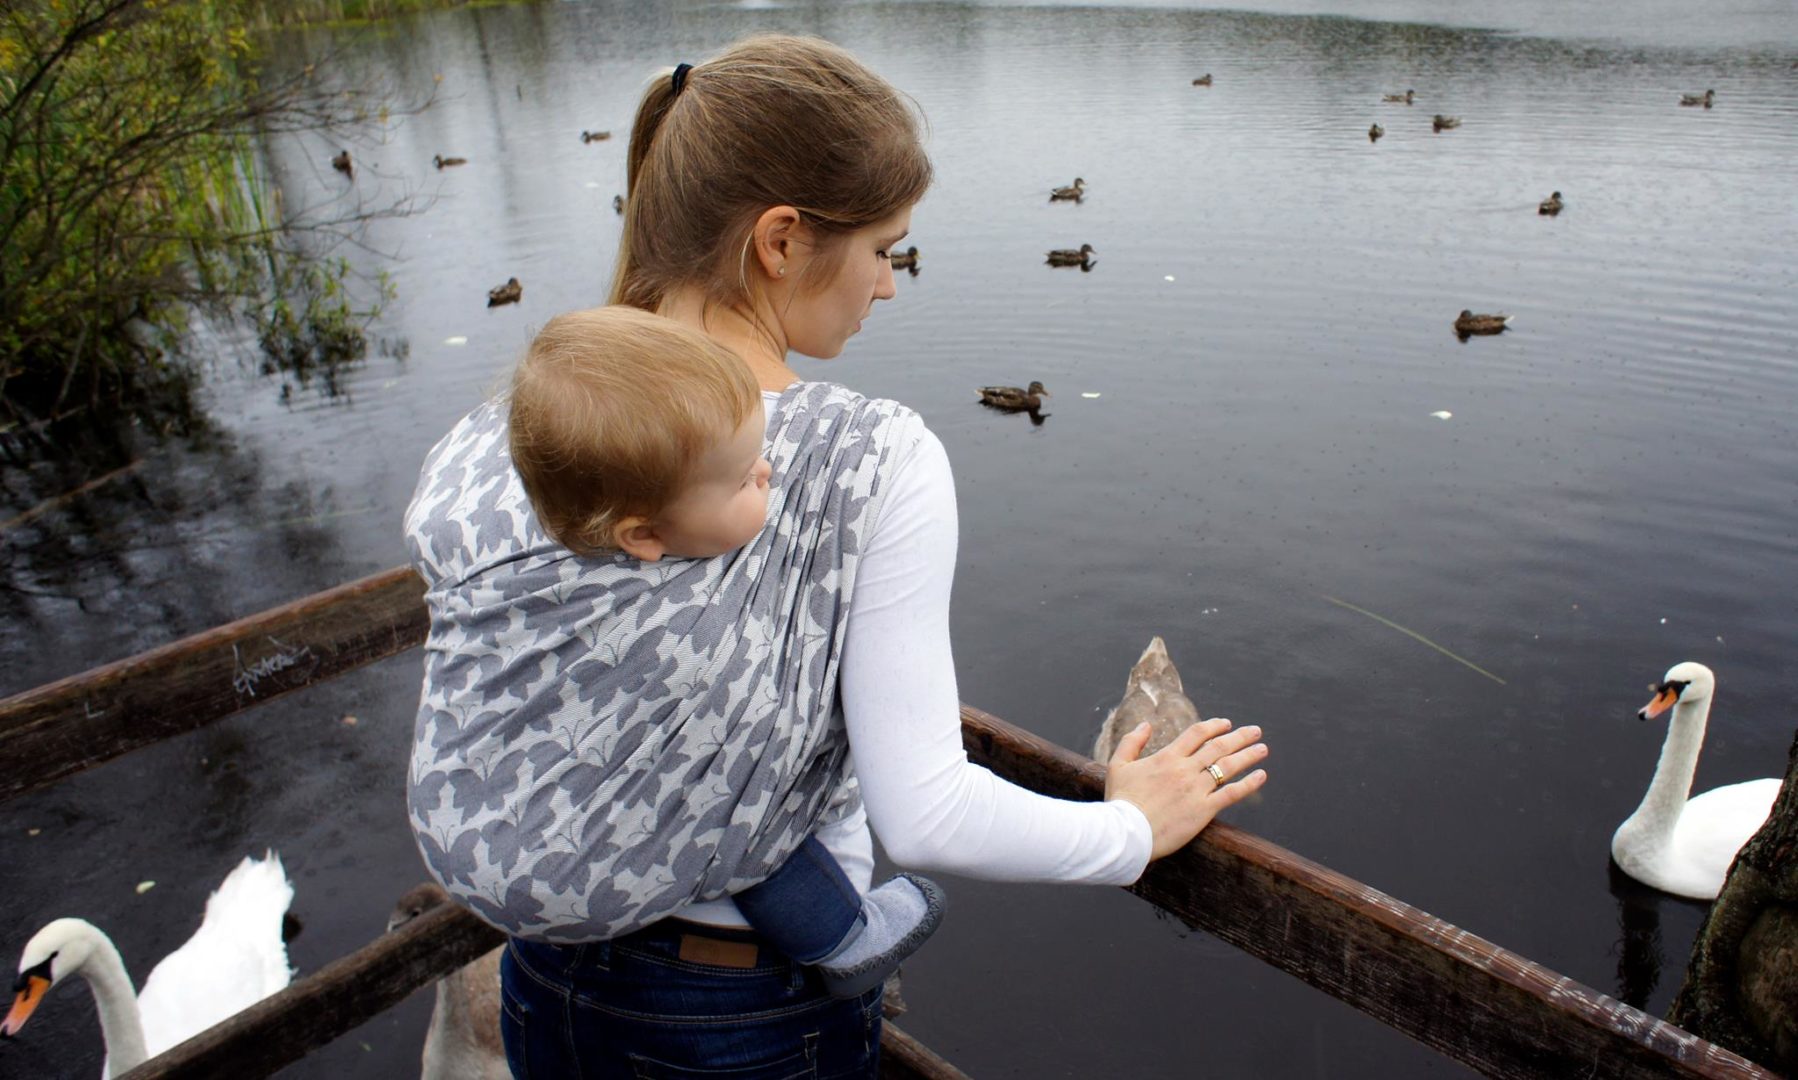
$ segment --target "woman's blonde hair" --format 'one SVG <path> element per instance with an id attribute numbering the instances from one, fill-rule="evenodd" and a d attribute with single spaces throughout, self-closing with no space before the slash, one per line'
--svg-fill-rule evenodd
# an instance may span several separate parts
<path id="1" fill-rule="evenodd" d="M 680 87 L 668 72 L 653 78 L 639 105 L 628 148 L 628 205 L 610 302 L 652 310 L 677 286 L 702 284 L 710 302 L 743 309 L 753 302 L 748 263 L 754 225 L 763 210 L 791 204 L 820 239 L 815 271 L 808 269 L 808 287 L 821 288 L 833 278 L 842 253 L 830 241 L 879 221 L 920 200 L 930 183 L 933 170 L 920 142 L 918 119 L 911 101 L 836 45 L 814 38 L 766 35 L 748 38 L 685 73 Z"/>
<path id="2" fill-rule="evenodd" d="M 557 315 L 536 335 L 514 374 L 509 402 L 509 443 L 513 463 L 542 526 L 560 544 L 579 554 L 591 555 L 616 548 L 613 527 L 627 516 L 654 517 L 681 493 L 699 457 L 738 431 L 761 399 L 750 369 L 737 355 L 696 330 L 635 308 L 611 306 Z"/>

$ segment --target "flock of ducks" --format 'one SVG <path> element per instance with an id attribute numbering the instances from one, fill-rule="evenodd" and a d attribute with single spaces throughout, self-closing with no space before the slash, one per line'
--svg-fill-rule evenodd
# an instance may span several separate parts
<path id="1" fill-rule="evenodd" d="M 1475 335 L 1492 335 L 1502 333 L 1513 319 L 1503 314 L 1477 314 L 1464 309 L 1454 322 L 1455 334 L 1463 341 Z M 1565 206 L 1561 191 L 1557 190 L 1538 204 L 1538 214 L 1542 216 L 1558 216 Z M 1708 89 L 1702 94 L 1681 94 L 1680 106 L 1700 106 L 1706 109 L 1713 108 L 1715 89 Z M 1432 116 L 1432 130 L 1437 133 L 1458 128 L 1462 122 L 1460 118 L 1437 113 Z M 1413 105 L 1417 94 L 1413 88 L 1399 93 L 1385 93 L 1381 99 L 1383 103 Z M 1385 129 L 1376 121 L 1368 130 L 1369 142 L 1377 142 L 1385 133 Z"/>
<path id="2" fill-rule="evenodd" d="M 488 308 L 520 302 L 523 287 L 516 277 L 511 277 L 503 284 L 488 290 Z M 330 159 L 331 168 L 354 180 L 354 163 L 349 149 L 342 149 Z M 436 170 L 466 165 L 468 161 L 467 157 L 435 154 L 431 160 Z M 907 256 L 893 256 L 895 268 L 908 268 L 916 276 L 917 249 L 913 247 Z M 579 134 L 582 144 L 608 140 L 613 136 L 608 130 L 592 131 L 584 130 Z M 622 214 L 625 208 L 624 196 L 615 195 L 613 202 L 615 213 Z"/>

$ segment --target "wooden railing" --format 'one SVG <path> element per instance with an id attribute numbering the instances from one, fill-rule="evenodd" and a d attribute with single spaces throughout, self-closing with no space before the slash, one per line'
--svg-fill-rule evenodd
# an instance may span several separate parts
<path id="1" fill-rule="evenodd" d="M 1131 892 L 1486 1075 L 1508 1077 L 1777 1078 L 1747 1060 L 1242 830 L 1218 823 L 1182 851 L 1154 863 Z M 160 739 L 195 729 L 275 697 L 422 644 L 428 625 L 421 580 L 400 567 L 0 701 L 0 800 L 20 795 Z M 492 947 L 500 936 L 466 912 L 443 906 L 130 1072 L 128 1078 L 266 1075 L 342 1034 Z M 1071 800 L 1100 798 L 1104 775 L 1101 766 L 976 709 L 963 707 L 964 741 L 973 760 L 1026 787 Z M 947 1079 L 960 1074 L 889 1024 L 883 1046 L 883 1074 Z"/>

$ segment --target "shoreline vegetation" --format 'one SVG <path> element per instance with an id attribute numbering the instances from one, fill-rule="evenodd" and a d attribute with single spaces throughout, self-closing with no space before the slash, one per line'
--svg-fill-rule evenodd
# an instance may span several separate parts
<path id="1" fill-rule="evenodd" d="M 0 12 L 0 453 L 16 461 L 47 449 L 93 444 L 122 448 L 132 432 L 189 433 L 205 423 L 196 399 L 202 358 L 183 353 L 196 317 L 231 319 L 254 327 L 263 370 L 335 387 L 338 370 L 365 355 L 367 327 L 392 290 L 384 275 L 363 280 L 334 251 L 372 220 L 413 211 L 406 202 L 324 216 L 286 213 L 269 146 L 308 133 L 347 144 L 430 103 L 401 104 L 391 89 L 346 84 L 324 56 L 303 65 L 264 63 L 274 52 L 263 31 L 298 23 L 385 17 L 456 4 L 448 0 L 18 0 Z"/>

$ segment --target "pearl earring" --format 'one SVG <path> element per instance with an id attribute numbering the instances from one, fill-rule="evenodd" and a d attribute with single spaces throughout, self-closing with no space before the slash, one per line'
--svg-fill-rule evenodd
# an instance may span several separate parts
<path id="1" fill-rule="evenodd" d="M 777 268 L 777 275 L 784 277 L 785 269 L 784 263 Z"/>

